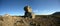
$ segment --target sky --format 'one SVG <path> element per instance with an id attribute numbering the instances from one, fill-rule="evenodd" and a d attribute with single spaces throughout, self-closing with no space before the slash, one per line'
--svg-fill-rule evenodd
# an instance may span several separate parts
<path id="1" fill-rule="evenodd" d="M 54 13 L 55 12 L 60 12 L 60 0 L 0 0 L 0 15 L 8 14 L 13 15 L 24 15 L 25 11 L 24 13 L 24 8 L 27 4 L 28 5 L 32 8 L 32 12 L 37 15 L 49 15 Z"/>

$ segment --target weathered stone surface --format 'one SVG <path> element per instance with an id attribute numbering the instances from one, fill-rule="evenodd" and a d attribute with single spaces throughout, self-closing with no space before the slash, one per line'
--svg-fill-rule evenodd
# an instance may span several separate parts
<path id="1" fill-rule="evenodd" d="M 30 6 L 25 6 L 24 9 L 25 12 L 32 12 L 32 10 Z"/>
<path id="2" fill-rule="evenodd" d="M 24 14 L 25 17 L 34 18 L 35 14 L 34 16 L 32 10 L 30 6 L 26 6 L 24 7 L 25 15 Z"/>

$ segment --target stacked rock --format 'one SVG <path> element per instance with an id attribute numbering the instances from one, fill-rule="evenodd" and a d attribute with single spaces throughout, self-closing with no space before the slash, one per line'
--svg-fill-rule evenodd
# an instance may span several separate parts
<path id="1" fill-rule="evenodd" d="M 33 18 L 32 10 L 30 6 L 26 6 L 24 7 L 25 15 L 24 16 L 26 17 Z"/>

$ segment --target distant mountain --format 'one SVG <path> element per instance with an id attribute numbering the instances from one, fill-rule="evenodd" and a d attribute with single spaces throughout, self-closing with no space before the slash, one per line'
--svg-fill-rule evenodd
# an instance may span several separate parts
<path id="1" fill-rule="evenodd" d="M 60 15 L 60 12 L 56 12 L 51 15 Z"/>

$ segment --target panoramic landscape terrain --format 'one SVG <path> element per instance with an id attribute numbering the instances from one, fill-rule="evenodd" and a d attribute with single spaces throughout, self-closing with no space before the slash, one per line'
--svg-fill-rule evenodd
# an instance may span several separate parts
<path id="1" fill-rule="evenodd" d="M 0 0 L 0 26 L 60 26 L 60 0 Z"/>
<path id="2" fill-rule="evenodd" d="M 60 26 L 60 12 L 55 12 L 57 13 L 54 13 L 50 15 L 35 15 L 35 18 L 33 19 L 28 17 L 24 18 L 24 16 L 11 16 L 8 14 L 3 15 L 5 16 L 0 16 L 0 26 Z"/>

